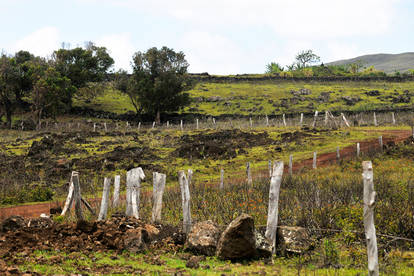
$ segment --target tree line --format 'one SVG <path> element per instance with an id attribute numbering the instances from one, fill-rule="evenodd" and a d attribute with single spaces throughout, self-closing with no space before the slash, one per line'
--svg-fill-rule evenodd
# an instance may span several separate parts
<path id="1" fill-rule="evenodd" d="M 12 125 L 12 116 L 18 110 L 32 113 L 32 120 L 39 126 L 43 118 L 50 117 L 54 118 L 71 110 L 74 97 L 86 100 L 90 100 L 101 92 L 107 87 L 108 73 L 113 72 L 114 59 L 110 55 L 105 47 L 99 47 L 88 41 L 84 47 L 78 47 L 71 49 L 62 48 L 54 51 L 49 59 L 36 56 L 27 51 L 19 51 L 13 55 L 1 54 L 0 59 L 0 122 L 6 121 L 5 125 L 10 129 Z M 166 47 L 159 48 L 152 48 L 145 52 L 138 52 L 133 55 L 131 64 L 133 65 L 132 75 L 123 70 L 116 72 L 114 86 L 128 95 L 138 115 L 145 113 L 154 116 L 159 122 L 161 113 L 179 110 L 190 102 L 189 94 L 183 92 L 191 87 L 191 82 L 188 77 L 187 70 L 189 65 L 183 52 L 177 52 Z"/>

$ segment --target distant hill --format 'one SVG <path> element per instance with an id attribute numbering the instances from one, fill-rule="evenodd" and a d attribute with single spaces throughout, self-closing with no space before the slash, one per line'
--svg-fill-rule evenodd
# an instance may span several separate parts
<path id="1" fill-rule="evenodd" d="M 397 71 L 401 72 L 405 72 L 409 69 L 414 69 L 414 52 L 406 52 L 408 53 L 394 54 L 379 54 L 365 55 L 350 59 L 341 60 L 328 63 L 326 65 L 344 65 L 356 62 L 361 61 L 364 67 L 374 66 L 377 70 L 381 70 L 387 73 L 392 73 Z"/>

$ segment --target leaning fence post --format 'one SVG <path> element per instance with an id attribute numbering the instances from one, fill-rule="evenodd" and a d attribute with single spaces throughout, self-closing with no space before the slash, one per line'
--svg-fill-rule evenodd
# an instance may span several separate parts
<path id="1" fill-rule="evenodd" d="M 250 166 L 250 162 L 248 162 L 246 163 L 246 167 L 247 181 L 248 185 L 252 185 L 252 179 Z"/>
<path id="2" fill-rule="evenodd" d="M 265 237 L 270 240 L 273 247 L 273 253 L 275 252 L 276 244 L 275 245 L 276 239 L 276 234 L 278 222 L 278 206 L 280 187 L 282 181 L 283 171 L 283 164 L 282 160 L 277 162 L 274 162 L 271 180 L 270 182 L 269 199 L 268 212 L 267 225 L 265 235 Z"/>
<path id="3" fill-rule="evenodd" d="M 139 167 L 131 170 L 127 172 L 126 180 L 127 184 L 127 195 L 126 202 L 127 200 L 126 212 L 126 216 L 131 216 L 131 215 L 138 219 L 139 217 L 139 208 L 140 186 L 141 182 L 145 177 L 145 175 L 141 167 Z"/>
<path id="4" fill-rule="evenodd" d="M 378 126 L 376 115 L 375 111 L 373 115 L 374 119 L 374 126 Z"/>
<path id="5" fill-rule="evenodd" d="M 81 196 L 79 180 L 79 176 L 78 172 L 73 172 L 72 175 L 72 179 L 74 187 L 74 195 L 75 209 L 75 213 L 78 221 L 79 220 L 83 220 L 83 214 L 81 206 Z"/>
<path id="6" fill-rule="evenodd" d="M 223 189 L 224 187 L 224 169 L 221 169 L 220 172 L 220 189 Z"/>
<path id="7" fill-rule="evenodd" d="M 377 248 L 376 233 L 374 222 L 374 209 L 376 193 L 374 190 L 373 177 L 373 170 L 371 161 L 365 161 L 362 163 L 363 171 L 363 175 L 364 189 L 363 193 L 364 203 L 363 213 L 365 234 L 367 243 L 368 269 L 369 275 L 375 276 L 379 275 L 378 252 Z"/>
<path id="8" fill-rule="evenodd" d="M 289 158 L 289 167 L 288 171 L 290 176 L 292 176 L 293 172 L 293 155 L 290 155 Z"/>
<path id="9" fill-rule="evenodd" d="M 120 186 L 120 175 L 116 175 L 115 177 L 114 184 L 114 190 L 113 207 L 115 208 L 119 206 L 119 202 Z"/>
<path id="10" fill-rule="evenodd" d="M 183 219 L 183 232 L 185 233 L 189 233 L 191 226 L 192 222 L 191 221 L 190 200 L 190 195 L 188 181 L 184 171 L 180 170 L 178 174 L 182 198 Z"/>
<path id="11" fill-rule="evenodd" d="M 67 199 L 66 199 L 64 207 L 61 213 L 61 216 L 64 216 L 68 210 L 70 210 L 71 207 L 73 202 L 74 196 L 74 192 L 73 177 L 74 173 L 76 173 L 77 172 L 72 172 L 69 184 L 69 189 Z"/>
<path id="12" fill-rule="evenodd" d="M 156 128 L 155 127 L 156 122 L 154 121 L 152 125 L 152 129 Z"/>
<path id="13" fill-rule="evenodd" d="M 106 218 L 107 214 L 109 198 L 110 189 L 111 179 L 106 177 L 105 176 L 104 183 L 103 193 L 102 196 L 100 210 L 98 217 L 98 221 L 103 220 Z"/>
<path id="14" fill-rule="evenodd" d="M 287 125 L 285 115 L 285 114 L 282 115 L 283 119 L 283 123 L 286 128 Z"/>
<path id="15" fill-rule="evenodd" d="M 313 155 L 313 166 L 312 164 L 313 169 L 316 169 L 317 167 L 317 152 L 314 152 Z"/>
<path id="16" fill-rule="evenodd" d="M 350 127 L 350 125 L 348 121 L 343 113 L 341 113 L 342 118 L 345 123 L 347 127 Z"/>
<path id="17" fill-rule="evenodd" d="M 161 173 L 155 172 L 153 174 L 153 201 L 152 218 L 152 222 L 161 222 L 161 221 L 162 199 L 166 181 L 166 175 Z"/>
<path id="18" fill-rule="evenodd" d="M 396 123 L 395 116 L 394 112 L 392 112 L 392 124 L 395 125 Z"/>

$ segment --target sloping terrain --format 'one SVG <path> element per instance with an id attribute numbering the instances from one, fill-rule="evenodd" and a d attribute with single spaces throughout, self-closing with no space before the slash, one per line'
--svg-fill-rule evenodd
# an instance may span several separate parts
<path id="1" fill-rule="evenodd" d="M 414 52 L 406 52 L 408 53 L 394 54 L 379 54 L 365 55 L 357 57 L 350 59 L 341 60 L 328 63 L 326 65 L 344 65 L 354 63 L 360 61 L 364 67 L 374 66 L 377 70 L 381 70 L 385 72 L 385 73 L 404 72 L 410 69 L 414 69 Z"/>

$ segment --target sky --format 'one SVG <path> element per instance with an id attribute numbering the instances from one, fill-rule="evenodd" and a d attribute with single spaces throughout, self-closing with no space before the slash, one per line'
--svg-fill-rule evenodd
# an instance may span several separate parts
<path id="1" fill-rule="evenodd" d="M 409 0 L 237 0 L 59 0 L 0 0 L 0 50 L 11 55 L 20 50 L 27 50 L 37 55 L 48 57 L 64 43 L 69 43 L 70 47 L 83 46 L 86 41 L 93 41 L 97 46 L 106 46 L 115 61 L 114 71 L 120 68 L 130 70 L 130 63 L 133 53 L 138 51 L 145 52 L 148 48 L 166 46 L 177 51 L 183 51 L 190 65 L 189 71 L 193 73 L 227 74 L 264 73 L 266 63 L 277 62 L 283 65 L 291 64 L 299 51 L 311 49 L 321 57 L 321 61 L 325 63 L 366 54 L 414 52 L 414 37 L 412 33 L 414 26 L 414 1 Z"/>

